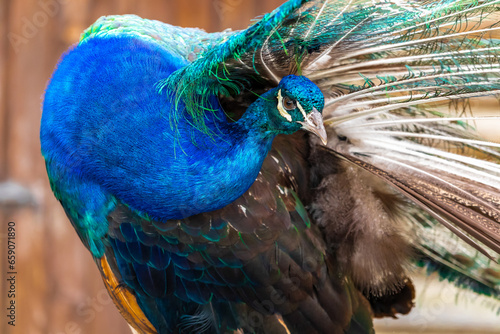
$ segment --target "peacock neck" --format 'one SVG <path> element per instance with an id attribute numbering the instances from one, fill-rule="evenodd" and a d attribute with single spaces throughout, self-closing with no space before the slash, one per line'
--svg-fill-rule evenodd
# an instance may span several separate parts
<path id="1" fill-rule="evenodd" d="M 111 190 L 132 208 L 142 212 L 147 212 L 151 218 L 162 221 L 173 219 L 180 219 L 204 212 L 213 211 L 224 207 L 235 200 L 248 190 L 258 176 L 264 160 L 271 148 L 272 142 L 276 134 L 269 130 L 267 124 L 266 100 L 259 99 L 252 104 L 237 122 L 228 122 L 221 114 L 207 115 L 207 124 L 211 133 L 203 135 L 192 127 L 192 122 L 180 120 L 176 132 L 160 122 L 152 122 L 151 127 L 147 127 L 148 133 L 160 133 L 166 134 L 149 138 L 154 141 L 139 156 L 149 168 L 138 168 L 136 163 L 130 160 L 122 161 L 119 167 L 129 169 L 132 173 L 116 182 L 117 188 Z M 115 174 L 107 168 L 106 175 Z M 170 193 L 168 197 L 160 196 L 166 192 Z M 134 192 L 127 191 L 133 186 Z"/>
<path id="2" fill-rule="evenodd" d="M 262 95 L 254 102 L 249 106 L 244 114 L 237 122 L 233 123 L 233 126 L 240 129 L 240 131 L 247 133 L 248 138 L 254 140 L 259 140 L 265 142 L 273 139 L 278 134 L 269 129 L 269 111 L 265 108 L 269 108 L 269 99 L 273 92 L 272 90 Z"/>
<path id="3" fill-rule="evenodd" d="M 219 209 L 229 204 L 243 194 L 253 183 L 258 175 L 264 160 L 271 148 L 272 142 L 276 134 L 268 130 L 267 121 L 266 100 L 259 99 L 252 104 L 237 122 L 229 122 L 222 120 L 213 123 L 214 135 L 208 146 L 198 144 L 196 151 L 192 151 L 192 160 L 194 164 L 186 167 L 190 171 L 194 165 L 196 169 L 189 172 L 189 177 L 184 177 L 183 181 L 189 180 L 189 189 L 198 195 L 188 207 L 183 205 L 182 212 L 183 216 Z"/>

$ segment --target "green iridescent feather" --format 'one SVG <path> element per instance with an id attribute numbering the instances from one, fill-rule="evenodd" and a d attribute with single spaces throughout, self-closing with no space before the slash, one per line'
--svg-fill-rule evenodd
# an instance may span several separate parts
<path id="1" fill-rule="evenodd" d="M 352 59 L 347 61 L 361 64 L 379 59 L 387 61 L 401 52 L 409 59 L 406 63 L 407 74 L 398 80 L 386 72 L 376 77 L 390 89 L 409 89 L 409 85 L 400 79 L 428 76 L 426 80 L 416 80 L 410 87 L 423 87 L 424 94 L 422 102 L 431 97 L 457 95 L 456 85 L 462 85 L 464 94 L 494 89 L 486 79 L 489 75 L 469 73 L 467 65 L 489 65 L 498 64 L 498 40 L 479 36 L 451 39 L 446 44 L 437 34 L 439 30 L 441 36 L 457 33 L 467 25 L 481 26 L 482 20 L 496 11 L 496 1 L 479 5 L 477 1 L 431 1 L 407 2 L 405 8 L 389 1 L 381 3 L 377 6 L 368 6 L 365 1 L 355 0 L 346 4 L 340 1 L 289 1 L 245 30 L 232 32 L 228 31 L 210 34 L 195 28 L 180 28 L 155 21 L 144 20 L 132 15 L 101 18 L 83 34 L 82 40 L 101 34 L 128 33 L 147 38 L 153 38 L 192 63 L 158 84 L 159 90 L 167 88 L 176 92 L 176 102 L 183 101 L 186 105 L 186 111 L 195 126 L 204 132 L 209 131 L 204 125 L 204 115 L 209 110 L 207 100 L 210 96 L 235 96 L 256 86 L 277 84 L 280 78 L 289 74 L 305 74 L 310 78 L 318 80 L 323 88 L 330 86 L 336 72 L 315 64 L 318 59 L 333 54 L 345 53 Z M 358 74 L 363 84 L 346 87 L 352 92 L 374 85 L 363 73 L 363 66 L 359 66 Z M 430 72 L 415 72 L 413 65 L 432 67 Z M 426 87 L 449 84 L 452 88 L 433 89 L 430 93 Z M 471 52 L 455 57 L 452 53 L 469 48 Z M 464 76 L 446 76 L 442 74 L 463 72 Z M 424 57 L 433 53 L 436 57 Z M 428 39 L 427 43 L 421 43 L 424 38 Z"/>

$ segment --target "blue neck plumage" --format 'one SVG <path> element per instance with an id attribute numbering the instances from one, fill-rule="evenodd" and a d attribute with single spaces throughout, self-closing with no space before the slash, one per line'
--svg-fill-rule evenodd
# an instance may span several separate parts
<path id="1" fill-rule="evenodd" d="M 268 139 L 272 140 L 277 134 L 269 130 L 269 125 L 270 123 L 268 118 L 269 112 L 265 109 L 274 107 L 270 101 L 275 90 L 273 89 L 260 96 L 258 99 L 249 106 L 243 116 L 234 125 L 242 130 L 245 129 L 249 131 L 251 136 L 258 140 L 264 140 Z"/>
<path id="2" fill-rule="evenodd" d="M 240 196 L 253 184 L 270 149 L 273 140 L 277 134 L 267 129 L 269 103 L 265 98 L 273 93 L 270 91 L 253 103 L 237 122 L 227 122 L 223 120 L 216 124 L 215 136 L 205 141 L 211 145 L 203 145 L 196 150 L 190 150 L 188 153 L 198 167 L 197 175 L 183 179 L 190 180 L 191 184 L 185 184 L 195 195 L 194 201 L 188 200 L 189 205 L 180 204 L 183 216 L 219 209 L 225 206 Z M 192 170 L 193 166 L 186 166 L 187 170 Z"/>
<path id="3" fill-rule="evenodd" d="M 125 184 L 127 180 L 122 179 L 117 183 L 121 189 L 110 189 L 130 206 L 140 212 L 147 212 L 150 217 L 159 220 L 179 219 L 203 212 L 214 211 L 227 205 L 239 197 L 253 184 L 270 149 L 276 133 L 269 131 L 266 125 L 268 121 L 267 110 L 271 103 L 264 98 L 272 92 L 268 92 L 251 105 L 238 122 L 229 122 L 215 116 L 207 124 L 215 135 L 197 135 L 195 142 L 183 130 L 181 138 L 177 138 L 181 149 L 175 156 L 165 156 L 166 152 L 154 152 L 153 161 L 154 169 L 138 169 L 134 166 L 131 170 L 132 174 L 127 176 L 133 184 L 134 192 L 129 192 L 130 186 Z M 165 137 L 159 145 L 173 145 Z M 170 189 L 171 197 L 165 198 L 160 195 Z M 186 123 L 179 127 L 186 129 Z M 109 168 L 105 174 L 109 177 Z"/>

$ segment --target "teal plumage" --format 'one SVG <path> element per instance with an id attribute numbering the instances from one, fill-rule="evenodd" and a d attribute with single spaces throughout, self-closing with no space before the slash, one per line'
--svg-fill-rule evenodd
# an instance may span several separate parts
<path id="1" fill-rule="evenodd" d="M 131 15 L 103 17 L 83 33 L 81 41 L 62 57 L 45 93 L 40 138 L 51 187 L 83 242 L 90 251 L 118 308 L 134 329 L 141 333 L 369 333 L 374 331 L 370 318 L 410 312 L 414 292 L 410 277 L 411 267 L 423 266 L 462 287 L 500 299 L 500 267 L 496 262 L 500 249 L 500 192 L 499 144 L 483 141 L 474 134 L 471 98 L 497 98 L 500 91 L 499 1 L 290 1 L 266 15 L 245 30 L 209 34 L 199 29 L 176 27 Z"/>

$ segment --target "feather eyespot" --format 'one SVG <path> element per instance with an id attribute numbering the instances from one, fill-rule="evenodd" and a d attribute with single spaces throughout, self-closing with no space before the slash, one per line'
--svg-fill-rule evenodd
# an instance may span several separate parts
<path id="1" fill-rule="evenodd" d="M 282 103 L 285 110 L 290 111 L 296 109 L 296 102 L 297 101 L 293 100 L 287 96 L 285 96 Z"/>

